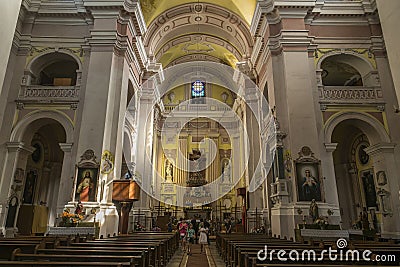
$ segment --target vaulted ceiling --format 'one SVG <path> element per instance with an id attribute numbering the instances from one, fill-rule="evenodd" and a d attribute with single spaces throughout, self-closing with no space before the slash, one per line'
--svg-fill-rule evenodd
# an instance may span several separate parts
<path id="1" fill-rule="evenodd" d="M 162 63 L 164 68 L 173 65 L 184 62 L 200 60 L 213 61 L 229 65 L 233 67 L 238 61 L 242 61 L 250 56 L 253 43 L 249 28 L 256 4 L 256 0 L 205 0 L 201 1 L 173 0 L 142 0 L 140 2 L 145 20 L 148 26 L 148 30 L 144 39 L 144 43 L 149 55 L 153 55 L 157 62 Z"/>
<path id="2" fill-rule="evenodd" d="M 256 0 L 204 0 L 200 1 L 180 0 L 141 0 L 140 2 L 145 20 L 148 25 L 158 16 L 164 12 L 169 9 L 183 4 L 192 3 L 211 3 L 225 8 L 238 15 L 247 22 L 248 25 L 250 25 L 253 15 L 256 4 Z"/>

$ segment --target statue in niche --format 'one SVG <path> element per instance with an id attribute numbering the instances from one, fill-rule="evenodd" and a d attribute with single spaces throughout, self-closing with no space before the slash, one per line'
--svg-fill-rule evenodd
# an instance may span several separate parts
<path id="1" fill-rule="evenodd" d="M 383 186 L 387 184 L 387 180 L 386 175 L 384 171 L 378 171 L 376 175 L 377 177 L 377 181 L 378 185 Z"/>
<path id="2" fill-rule="evenodd" d="M 165 174 L 166 180 L 172 182 L 173 176 L 172 164 L 171 163 L 169 160 L 166 160 Z"/>
<path id="3" fill-rule="evenodd" d="M 369 223 L 367 208 L 365 207 L 364 207 L 362 212 L 361 214 L 361 218 L 362 230 L 370 230 Z"/>
<path id="4" fill-rule="evenodd" d="M 231 170 L 230 165 L 228 160 L 227 159 L 224 163 L 223 170 L 222 169 L 223 173 L 222 178 L 222 183 L 228 183 L 230 182 L 230 178 Z"/>
<path id="5" fill-rule="evenodd" d="M 312 218 L 312 219 L 314 223 L 319 217 L 319 212 L 317 203 L 315 199 L 312 199 L 309 209 L 309 214 Z"/>

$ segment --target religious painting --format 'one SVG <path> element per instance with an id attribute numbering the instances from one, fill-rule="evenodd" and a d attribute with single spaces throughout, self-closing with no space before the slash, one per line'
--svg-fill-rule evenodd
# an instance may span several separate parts
<path id="1" fill-rule="evenodd" d="M 98 178 L 99 168 L 78 167 L 77 170 L 77 178 L 75 199 L 76 201 L 87 202 L 95 202 L 96 200 L 97 184 Z"/>
<path id="2" fill-rule="evenodd" d="M 366 170 L 361 172 L 360 176 L 361 176 L 362 183 L 364 191 L 365 199 L 365 203 L 367 208 L 378 208 L 377 198 L 376 194 L 376 190 L 374 180 L 373 171 L 371 168 L 370 170 Z"/>
<path id="3" fill-rule="evenodd" d="M 35 186 L 37 179 L 38 175 L 36 170 L 29 170 L 27 173 L 26 177 L 22 203 L 25 204 L 33 204 L 35 188 Z"/>
<path id="4" fill-rule="evenodd" d="M 319 163 L 296 163 L 296 175 L 297 179 L 298 197 L 298 201 L 306 201 L 308 202 L 314 199 L 317 201 L 322 201 L 321 186 L 321 180 L 319 174 Z"/>
<path id="5" fill-rule="evenodd" d="M 114 157 L 110 151 L 106 150 L 107 151 L 104 151 L 102 155 L 101 168 L 101 173 L 103 174 L 107 174 L 111 173 L 114 167 Z"/>

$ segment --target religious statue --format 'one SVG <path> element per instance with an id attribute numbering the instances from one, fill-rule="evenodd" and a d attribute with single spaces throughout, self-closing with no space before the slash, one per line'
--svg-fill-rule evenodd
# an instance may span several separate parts
<path id="1" fill-rule="evenodd" d="M 314 223 L 315 221 L 315 220 L 319 218 L 319 214 L 317 202 L 316 203 L 315 199 L 312 199 L 309 209 L 309 215 L 312 217 L 313 221 Z"/>
<path id="2" fill-rule="evenodd" d="M 223 172 L 222 183 L 229 183 L 230 181 L 230 166 L 228 162 L 229 161 L 225 161 L 223 169 Z"/>
<path id="3" fill-rule="evenodd" d="M 368 216 L 367 208 L 365 207 L 364 207 L 362 212 L 361 214 L 361 218 L 362 230 L 370 230 Z"/>
<path id="4" fill-rule="evenodd" d="M 172 165 L 170 161 L 168 160 L 166 161 L 165 176 L 167 181 L 172 181 L 173 176 L 171 175 L 173 175 L 172 170 Z"/>
<path id="5" fill-rule="evenodd" d="M 76 206 L 75 213 L 76 214 L 81 215 L 83 212 L 83 203 L 82 205 L 81 201 L 79 201 Z"/>

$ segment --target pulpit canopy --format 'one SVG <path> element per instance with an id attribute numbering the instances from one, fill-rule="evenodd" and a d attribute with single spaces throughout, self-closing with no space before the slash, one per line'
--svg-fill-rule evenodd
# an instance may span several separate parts
<path id="1" fill-rule="evenodd" d="M 131 180 L 114 180 L 113 183 L 113 192 L 112 197 L 113 201 L 125 202 L 129 202 L 138 201 L 140 198 L 140 188 L 138 184 L 135 181 Z"/>

